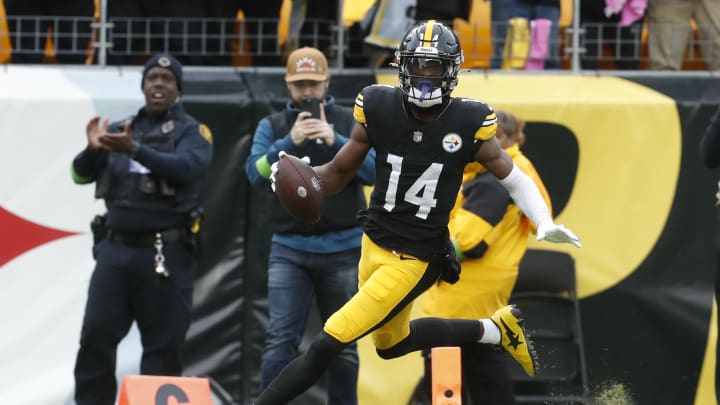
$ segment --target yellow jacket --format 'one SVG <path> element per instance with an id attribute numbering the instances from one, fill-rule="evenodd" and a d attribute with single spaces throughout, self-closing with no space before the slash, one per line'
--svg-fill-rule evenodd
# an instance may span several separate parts
<path id="1" fill-rule="evenodd" d="M 430 288 L 425 295 L 423 315 L 471 319 L 487 318 L 498 309 L 506 305 L 517 277 L 518 266 L 527 248 L 529 234 L 536 232 L 534 226 L 514 203 L 503 186 L 478 163 L 470 163 L 465 170 L 462 187 L 450 216 L 449 227 L 450 233 L 464 255 L 460 280 L 452 285 L 443 282 Z M 517 144 L 506 149 L 518 168 L 534 180 L 549 207 L 551 203 L 546 189 L 533 165 L 521 152 Z"/>

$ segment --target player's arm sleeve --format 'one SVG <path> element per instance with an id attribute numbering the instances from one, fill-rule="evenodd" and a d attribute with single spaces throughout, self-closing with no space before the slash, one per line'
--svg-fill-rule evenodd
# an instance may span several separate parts
<path id="1" fill-rule="evenodd" d="M 549 213 L 552 217 L 553 211 L 552 202 L 549 193 L 537 171 L 532 163 L 529 160 L 519 161 L 515 161 L 519 168 L 531 178 L 538 188 L 544 200 L 547 205 Z M 532 232 L 536 233 L 537 230 L 533 223 L 531 224 Z"/>
<path id="2" fill-rule="evenodd" d="M 542 196 L 537 186 L 529 176 L 521 171 L 513 162 L 513 166 L 507 177 L 498 180 L 508 191 L 511 197 L 524 214 L 535 224 L 538 229 L 544 225 L 553 223 L 548 206 Z"/>
<path id="3" fill-rule="evenodd" d="M 483 256 L 492 242 L 488 236 L 502 219 L 512 201 L 508 193 L 494 178 L 488 177 L 463 188 L 464 201 L 454 214 L 450 223 L 449 228 L 456 247 L 456 253 L 459 253 L 458 258 L 478 258 Z"/>
<path id="4" fill-rule="evenodd" d="M 364 108 L 364 95 L 362 92 L 357 95 L 353 109 L 353 114 L 354 118 L 357 123 L 366 127 L 367 126 L 365 113 Z"/>
<path id="5" fill-rule="evenodd" d="M 497 118 L 495 112 L 490 109 L 485 116 L 485 117 L 479 128 L 477 130 L 475 134 L 475 139 L 482 141 L 489 139 L 495 135 L 497 130 Z"/>
<path id="6" fill-rule="evenodd" d="M 705 166 L 712 168 L 720 167 L 720 107 L 713 116 L 705 130 L 700 143 L 700 157 Z"/>
<path id="7" fill-rule="evenodd" d="M 195 123 L 185 127 L 177 139 L 174 152 L 163 152 L 141 145 L 133 158 L 146 167 L 153 173 L 166 179 L 171 182 L 181 184 L 194 181 L 207 173 L 212 159 L 212 135 L 208 127 L 203 124 Z"/>

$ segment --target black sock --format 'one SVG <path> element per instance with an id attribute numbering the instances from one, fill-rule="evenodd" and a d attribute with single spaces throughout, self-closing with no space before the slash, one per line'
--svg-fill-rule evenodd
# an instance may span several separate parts
<path id="1" fill-rule="evenodd" d="M 386 359 L 395 358 L 414 351 L 432 347 L 445 346 L 460 346 L 466 343 L 475 342 L 480 337 L 481 325 L 478 320 L 451 319 L 441 318 L 429 318 L 421 318 L 411 321 L 410 326 L 410 333 L 407 338 L 390 348 L 385 350 L 377 349 L 377 353 L 381 358 Z"/>

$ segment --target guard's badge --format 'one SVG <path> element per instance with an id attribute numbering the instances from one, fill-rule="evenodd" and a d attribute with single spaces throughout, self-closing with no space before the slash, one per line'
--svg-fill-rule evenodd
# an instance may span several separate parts
<path id="1" fill-rule="evenodd" d="M 161 129 L 163 134 L 167 134 L 168 133 L 174 129 L 174 122 L 172 120 L 165 122 L 161 127 Z"/>
<path id="2" fill-rule="evenodd" d="M 422 142 L 423 134 L 423 132 L 418 130 L 413 132 L 413 138 L 412 138 L 415 143 L 419 143 Z"/>
<path id="3" fill-rule="evenodd" d="M 209 143 L 213 143 L 212 133 L 210 129 L 204 124 L 199 124 L 199 132 L 202 137 Z"/>
<path id="4" fill-rule="evenodd" d="M 169 58 L 164 56 L 158 59 L 158 65 L 162 67 L 169 67 L 171 64 L 171 62 Z"/>
<path id="5" fill-rule="evenodd" d="M 454 133 L 449 133 L 443 138 L 442 142 L 442 146 L 445 151 L 450 153 L 454 153 L 460 150 L 462 146 L 462 139 L 458 134 Z"/>

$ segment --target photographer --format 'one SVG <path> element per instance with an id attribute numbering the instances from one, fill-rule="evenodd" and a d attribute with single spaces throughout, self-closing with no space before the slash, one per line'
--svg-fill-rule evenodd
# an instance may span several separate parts
<path id="1" fill-rule="evenodd" d="M 312 301 L 315 295 L 323 323 L 357 291 L 357 265 L 360 255 L 361 229 L 355 218 L 358 210 L 366 208 L 363 185 L 374 184 L 374 152 L 366 156 L 358 175 L 342 191 L 325 199 L 323 213 L 319 223 L 310 225 L 293 218 L 281 205 L 275 194 L 269 194 L 271 222 L 274 232 L 269 256 L 268 277 L 268 297 L 269 323 L 261 365 L 261 389 L 265 388 L 286 365 L 297 356 Z M 347 141 L 355 122 L 351 108 L 338 106 L 328 94 L 330 77 L 326 58 L 319 50 L 306 47 L 294 51 L 288 56 L 286 80 L 290 100 L 284 110 L 270 115 L 259 122 L 245 168 L 252 184 L 268 187 L 272 163 L 276 162 L 280 151 L 300 157 L 308 156 L 314 165 L 328 163 Z M 340 405 L 357 405 L 357 387 L 358 361 L 355 344 L 348 346 L 331 366 L 328 375 L 328 403 Z"/>

